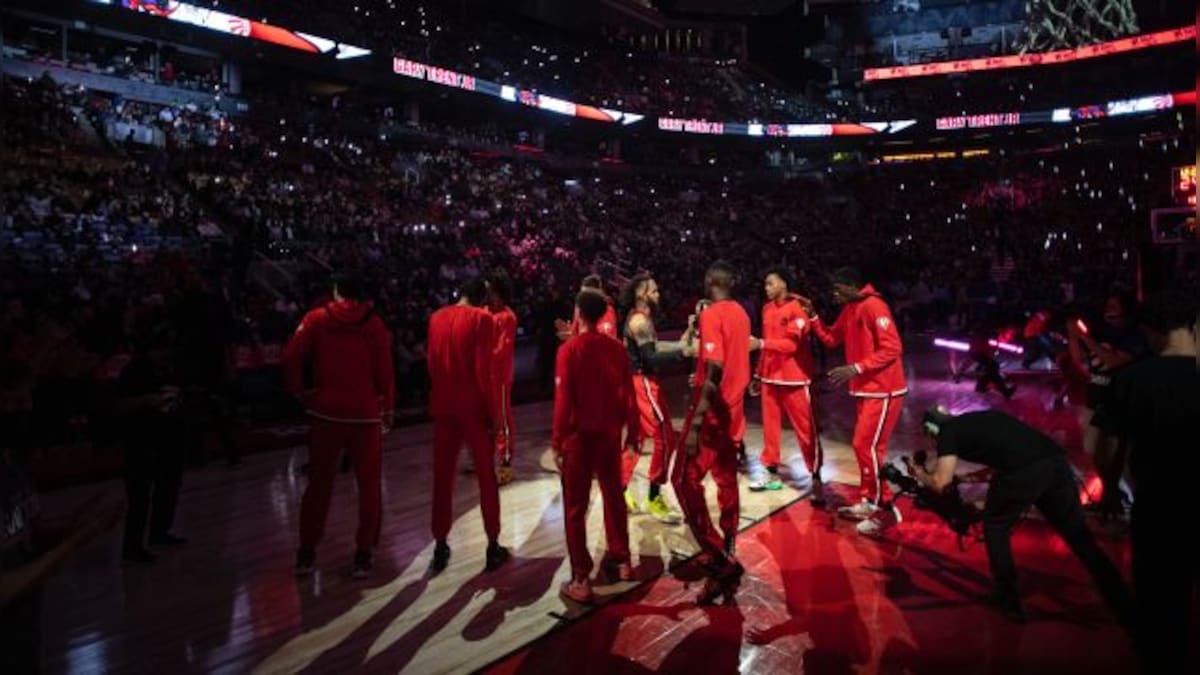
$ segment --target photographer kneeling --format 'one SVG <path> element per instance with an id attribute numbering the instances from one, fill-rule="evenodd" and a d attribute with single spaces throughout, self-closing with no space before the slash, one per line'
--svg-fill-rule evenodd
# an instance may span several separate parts
<path id="1" fill-rule="evenodd" d="M 1016 571 L 1010 544 L 1011 530 L 1029 507 L 1036 506 L 1046 520 L 1062 538 L 1091 574 L 1106 602 L 1117 615 L 1122 626 L 1131 626 L 1132 598 L 1118 571 L 1096 544 L 1087 528 L 1079 498 L 1079 489 L 1063 449 L 1042 433 L 1001 412 L 983 411 L 954 416 L 943 407 L 927 410 L 923 419 L 924 430 L 936 441 L 937 460 L 933 471 L 906 459 L 910 474 L 938 494 L 952 485 L 958 458 L 989 467 L 993 472 L 983 516 L 984 537 L 993 578 L 993 589 L 987 600 L 1013 621 L 1023 622 L 1024 616 L 1016 586 Z"/>

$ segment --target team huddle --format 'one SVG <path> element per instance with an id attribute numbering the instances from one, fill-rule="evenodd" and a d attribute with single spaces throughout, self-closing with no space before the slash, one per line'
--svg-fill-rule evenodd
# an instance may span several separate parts
<path id="1" fill-rule="evenodd" d="M 827 498 L 820 471 L 823 459 L 810 387 L 818 378 L 811 347 L 813 339 L 832 349 L 844 345 L 845 363 L 822 375 L 836 385 L 846 384 L 857 405 L 852 444 L 859 468 L 859 501 L 837 509 L 863 535 L 877 536 L 901 521 L 882 470 L 907 391 L 901 344 L 889 307 L 854 268 L 841 268 L 829 276 L 840 315 L 828 326 L 815 312 L 811 300 L 795 293 L 785 269 L 765 272 L 761 333 L 755 335 L 747 312 L 734 298 L 735 271 L 719 261 L 705 271 L 704 293 L 679 340 L 658 339 L 659 287 L 650 273 L 635 274 L 622 288 L 623 323 L 597 277 L 586 277 L 576 298 L 573 320 L 559 320 L 551 447 L 561 477 L 565 533 L 572 578 L 560 589 L 564 597 L 583 604 L 594 600 L 586 525 L 592 482 L 600 483 L 607 549 L 599 567 L 607 580 L 634 580 L 627 516 L 643 510 L 666 524 L 686 523 L 699 547 L 696 560 L 706 579 L 697 601 L 705 604 L 733 596 L 745 571 L 736 556 L 739 504 L 738 470 L 744 461 L 751 491 L 780 489 L 782 419 L 786 415 L 797 435 L 800 461 L 791 462 L 791 480 L 821 508 Z M 336 277 L 331 300 L 308 312 L 282 354 L 285 382 L 311 416 L 309 482 L 302 500 L 296 574 L 312 573 L 329 508 L 339 455 L 348 453 L 358 483 L 359 521 L 352 575 L 367 578 L 382 524 L 382 435 L 391 426 L 395 395 L 389 333 L 353 276 Z M 479 486 L 480 508 L 487 540 L 485 570 L 498 570 L 511 556 L 501 542 L 500 486 L 513 480 L 514 433 L 511 404 L 517 319 L 507 304 L 511 288 L 507 274 L 499 272 L 463 283 L 457 302 L 430 317 L 427 350 L 433 424 L 432 574 L 449 566 L 454 487 L 460 450 L 468 446 Z M 937 407 L 925 412 L 921 424 L 937 460 L 905 461 L 912 482 L 943 496 L 955 489 L 957 459 L 983 465 L 990 475 L 987 502 L 979 517 L 993 579 L 987 602 L 1013 621 L 1025 621 L 1010 541 L 1015 524 L 1034 507 L 1079 559 L 1122 626 L 1134 626 L 1134 602 L 1119 572 L 1088 532 L 1075 477 L 1062 446 L 1038 430 L 1002 412 L 991 410 L 954 415 Z M 1168 344 L 1194 342 L 1195 301 L 1167 295 L 1150 303 L 1148 328 Z M 676 429 L 660 375 L 670 364 L 695 359 L 682 429 Z M 758 395 L 762 404 L 763 450 L 757 457 L 746 455 L 746 394 Z M 652 446 L 646 499 L 633 495 L 631 479 L 647 442 Z M 1192 356 L 1180 368 L 1180 401 L 1200 402 Z M 719 519 L 712 523 L 703 484 L 709 474 L 715 482 Z M 669 482 L 683 514 L 677 514 L 663 497 Z M 1108 414 L 1113 421 L 1129 417 L 1116 406 Z"/>
<path id="2" fill-rule="evenodd" d="M 655 325 L 661 296 L 655 278 L 644 272 L 629 279 L 622 290 L 623 326 L 598 277 L 586 277 L 576 299 L 574 319 L 555 323 L 563 343 L 557 352 L 551 449 L 561 473 L 567 545 L 573 576 L 561 592 L 573 601 L 590 602 L 593 564 L 586 542 L 586 517 L 592 481 L 600 483 L 608 551 L 600 567 L 614 579 L 632 580 L 627 514 L 643 510 L 668 525 L 682 520 L 664 499 L 663 486 L 670 482 L 686 522 L 700 548 L 699 562 L 709 573 L 699 601 L 710 602 L 733 591 L 744 570 L 734 555 L 739 518 L 738 468 L 745 455 L 746 393 L 761 396 L 764 436 L 762 456 L 751 459 L 750 490 L 780 489 L 782 418 L 786 415 L 797 435 L 815 505 L 824 504 L 820 443 L 809 389 L 816 376 L 810 342 L 813 336 L 829 347 L 845 346 L 847 364 L 828 373 L 834 384 L 846 383 L 858 402 L 854 447 L 861 474 L 861 501 L 839 510 L 865 534 L 877 534 L 900 520 L 888 487 L 878 474 L 907 389 L 901 362 L 901 343 L 887 305 L 853 268 L 844 268 L 830 275 L 842 313 L 827 327 L 814 312 L 811 301 L 793 292 L 788 272 L 776 268 L 763 275 L 766 297 L 761 332 L 756 337 L 745 309 L 733 298 L 735 271 L 720 261 L 705 272 L 704 294 L 679 341 L 660 340 Z M 297 573 L 310 573 L 328 509 L 337 457 L 344 448 L 353 460 L 359 486 L 360 521 L 353 575 L 367 577 L 379 535 L 381 433 L 390 427 L 394 388 L 387 330 L 370 309 L 355 278 L 336 279 L 332 302 L 309 313 L 284 351 L 286 382 L 312 416 L 310 483 L 303 500 Z M 517 320 L 507 305 L 511 283 L 502 271 L 462 285 L 457 303 L 434 312 L 429 323 L 427 358 L 431 385 L 430 413 L 434 422 L 432 532 L 435 542 L 431 568 L 435 574 L 449 565 L 453 489 L 460 449 L 467 445 L 476 468 L 487 547 L 485 569 L 498 569 L 511 555 L 500 543 L 499 487 L 512 480 L 513 424 L 511 397 Z M 676 431 L 659 376 L 669 363 L 695 358 L 683 428 Z M 632 495 L 631 480 L 646 442 L 653 443 L 645 502 Z M 717 487 L 720 521 L 713 526 L 702 482 L 710 473 Z M 751 353 L 762 352 L 752 372 Z"/>

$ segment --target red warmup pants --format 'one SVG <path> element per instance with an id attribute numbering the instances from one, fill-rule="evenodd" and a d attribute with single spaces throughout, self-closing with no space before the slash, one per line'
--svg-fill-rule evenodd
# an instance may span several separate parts
<path id="1" fill-rule="evenodd" d="M 500 393 L 501 415 L 500 426 L 495 435 L 495 453 L 498 463 L 508 463 L 512 460 L 514 437 L 513 415 L 511 397 L 512 385 L 509 383 L 502 386 Z"/>
<path id="2" fill-rule="evenodd" d="M 888 483 L 879 476 L 879 469 L 886 460 L 888 440 L 900 417 L 904 398 L 900 397 L 878 398 L 859 397 L 857 401 L 857 416 L 853 439 L 853 446 L 860 469 L 860 493 L 862 498 L 877 504 L 890 501 L 893 497 Z"/>
<path id="3" fill-rule="evenodd" d="M 380 536 L 382 501 L 381 470 L 382 466 L 381 423 L 351 424 L 312 419 L 309 435 L 309 460 L 308 483 L 302 498 L 300 526 L 302 548 L 315 549 L 322 539 L 340 457 L 343 450 L 350 453 L 357 481 L 359 513 L 356 543 L 358 549 L 369 551 L 375 548 Z"/>
<path id="4" fill-rule="evenodd" d="M 442 417 L 434 419 L 434 474 L 432 520 L 432 532 L 435 540 L 444 541 L 450 530 L 454 511 L 453 496 L 459 454 L 465 442 L 473 456 L 479 488 L 481 509 L 485 532 L 490 542 L 496 540 L 500 530 L 500 509 L 497 479 L 492 467 L 493 443 L 483 419 L 473 418 Z"/>
<path id="5" fill-rule="evenodd" d="M 607 551 L 607 557 L 619 562 L 629 562 L 628 518 L 620 480 L 621 435 L 602 434 L 582 434 L 570 442 L 564 452 L 562 482 L 567 546 L 574 580 L 590 577 L 593 564 L 587 545 L 586 534 L 587 517 L 593 477 L 598 480 L 603 501 Z"/>
<path id="6" fill-rule="evenodd" d="M 633 379 L 639 413 L 641 436 L 643 440 L 648 437 L 653 438 L 654 446 L 651 462 L 649 480 L 656 485 L 664 485 L 668 480 L 668 470 L 671 454 L 677 443 L 676 431 L 673 426 L 665 396 L 659 385 L 658 378 L 636 374 Z M 628 486 L 640 457 L 640 453 L 622 452 L 621 481 L 623 488 Z"/>
<path id="7" fill-rule="evenodd" d="M 801 452 L 809 471 L 815 475 L 820 468 L 822 459 L 818 450 L 817 436 L 811 403 L 809 386 L 793 386 L 763 383 L 761 392 L 764 447 L 760 460 L 767 466 L 778 466 L 781 462 L 782 419 L 781 412 L 786 414 L 796 435 Z"/>
<path id="8" fill-rule="evenodd" d="M 726 537 L 735 536 L 738 530 L 739 510 L 739 498 L 737 474 L 738 464 L 738 442 L 725 424 L 706 419 L 699 430 L 699 446 L 695 457 L 688 457 L 682 441 L 691 423 L 690 416 L 680 436 L 681 440 L 676 456 L 673 485 L 686 521 L 702 551 L 712 556 L 713 560 L 725 560 L 724 539 L 713 527 L 706 501 L 703 480 L 710 470 L 717 486 L 717 495 L 720 512 L 720 528 Z"/>

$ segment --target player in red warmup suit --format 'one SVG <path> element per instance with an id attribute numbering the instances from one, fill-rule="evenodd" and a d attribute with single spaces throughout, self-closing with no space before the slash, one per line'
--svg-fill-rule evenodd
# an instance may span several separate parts
<path id="1" fill-rule="evenodd" d="M 576 304 L 581 330 L 557 351 L 555 383 L 556 387 L 552 436 L 552 447 L 562 475 L 566 537 L 573 578 L 562 587 L 562 595 L 578 602 L 590 602 L 593 598 L 589 579 L 593 564 L 587 545 L 586 522 L 593 477 L 598 480 L 603 498 L 607 551 L 603 566 L 624 582 L 633 579 L 628 538 L 628 518 L 622 493 L 621 476 L 622 429 L 627 429 L 629 441 L 636 443 L 639 425 L 632 383 L 631 362 L 621 345 L 594 329 L 608 309 L 604 297 L 586 290 L 578 295 Z"/>
<path id="2" fill-rule="evenodd" d="M 508 550 L 499 544 L 500 518 L 499 492 L 495 472 L 484 468 L 493 465 L 494 447 L 492 434 L 500 415 L 495 377 L 496 328 L 494 318 L 483 306 L 487 298 L 487 286 L 482 280 L 474 279 L 463 285 L 458 303 L 437 310 L 430 318 L 427 345 L 428 370 L 431 382 L 430 413 L 434 421 L 434 475 L 432 517 L 432 532 L 436 543 L 431 568 L 435 574 L 444 570 L 449 563 L 450 549 L 446 541 L 453 516 L 453 487 L 459 453 L 464 442 L 472 452 L 479 486 L 481 511 L 488 543 L 485 570 L 495 570 L 511 557 Z"/>
<path id="3" fill-rule="evenodd" d="M 513 453 L 514 430 L 511 398 L 514 372 L 515 344 L 518 323 L 516 315 L 507 304 L 511 296 L 511 282 L 504 270 L 496 270 L 488 278 L 489 297 L 488 309 L 496 323 L 496 345 L 495 356 L 496 386 L 499 405 L 498 427 L 495 431 L 495 438 L 498 485 L 506 485 L 514 479 L 511 464 Z"/>
<path id="4" fill-rule="evenodd" d="M 619 341 L 617 315 L 611 299 L 604 293 L 602 279 L 597 275 L 589 275 L 582 280 L 580 291 L 594 291 L 606 299 L 609 307 L 597 325 L 595 331 Z M 571 323 L 559 319 L 554 322 L 560 339 L 564 341 L 570 337 L 580 334 L 581 326 L 578 314 L 578 308 L 576 308 Z"/>
<path id="5" fill-rule="evenodd" d="M 649 476 L 649 492 L 645 508 L 653 517 L 667 524 L 678 524 L 682 518 L 667 503 L 661 492 L 661 487 L 668 482 L 671 455 L 677 444 L 677 437 L 664 391 L 660 385 L 658 370 L 664 365 L 692 355 L 686 334 L 679 342 L 659 341 L 654 322 L 660 299 L 657 283 L 649 273 L 633 275 L 622 291 L 622 304 L 631 309 L 626 319 L 625 345 L 633 365 L 633 384 L 639 411 L 641 438 L 652 438 L 654 443 Z M 631 512 L 638 512 L 638 502 L 628 487 L 641 456 L 640 442 L 637 447 L 629 446 L 623 455 L 622 478 L 627 508 Z"/>
<path id="6" fill-rule="evenodd" d="M 835 301 L 844 306 L 834 324 L 827 328 L 816 315 L 811 316 L 814 334 L 828 347 L 836 347 L 844 343 L 847 363 L 830 371 L 829 377 L 836 386 L 848 382 L 850 395 L 858 399 L 853 445 L 860 472 L 860 503 L 838 510 L 843 517 L 861 521 L 856 528 L 861 534 L 875 535 L 898 523 L 901 515 L 893 505 L 890 487 L 878 472 L 886 458 L 888 441 L 900 417 L 904 398 L 908 391 L 902 361 L 902 344 L 889 308 L 872 285 L 866 284 L 858 270 L 846 267 L 831 274 Z"/>
<path id="7" fill-rule="evenodd" d="M 812 499 L 814 506 L 823 505 L 823 487 L 820 474 L 822 458 L 813 415 L 810 388 L 814 366 L 809 340 L 811 332 L 811 320 L 799 297 L 791 292 L 790 276 L 785 269 L 777 268 L 766 272 L 764 285 L 767 301 L 762 310 L 762 337 L 751 339 L 751 348 L 761 352 L 755 379 L 760 388 L 764 444 L 761 459 L 770 475 L 754 477 L 749 486 L 751 490 L 778 489 L 783 486 L 775 475 L 781 460 L 782 414 L 786 414 L 795 432 L 805 464 L 813 478 Z"/>
<path id="8" fill-rule="evenodd" d="M 706 605 L 721 596 L 730 598 L 744 570 L 733 555 L 739 517 L 737 473 L 739 445 L 742 441 L 746 425 L 743 398 L 750 380 L 750 321 L 745 311 L 732 297 L 734 273 L 729 265 L 718 261 L 707 270 L 705 278 L 706 291 L 711 303 L 699 316 L 698 355 L 691 406 L 682 434 L 681 453 L 676 459 L 673 483 L 687 522 L 701 550 L 701 556 L 711 573 L 698 600 Z M 717 486 L 722 536 L 712 526 L 702 480 L 711 471 Z"/>
<path id="9" fill-rule="evenodd" d="M 315 568 L 315 550 L 323 535 L 339 457 L 344 449 L 352 459 L 358 487 L 359 519 L 353 576 L 364 579 L 371 571 L 373 550 L 379 542 L 382 507 L 382 432 L 393 424 L 395 389 L 390 333 L 369 302 L 365 302 L 361 280 L 351 275 L 340 275 L 334 279 L 333 301 L 308 312 L 283 350 L 281 362 L 286 389 L 302 401 L 310 418 L 308 485 L 302 499 L 300 548 L 297 554 L 296 573 L 304 576 Z M 304 386 L 304 364 L 311 365 L 311 389 Z"/>

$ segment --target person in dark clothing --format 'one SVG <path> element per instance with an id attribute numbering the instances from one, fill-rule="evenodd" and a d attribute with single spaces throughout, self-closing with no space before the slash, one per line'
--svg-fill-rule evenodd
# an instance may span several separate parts
<path id="1" fill-rule="evenodd" d="M 992 385 L 1004 395 L 1006 399 L 1011 399 L 1016 388 L 1008 383 L 1001 373 L 1000 365 L 996 358 L 996 349 L 990 342 L 996 338 L 995 332 L 987 329 L 984 324 L 977 324 L 972 332 L 969 344 L 969 355 L 977 365 L 978 373 L 975 390 L 980 393 L 986 393 Z"/>
<path id="2" fill-rule="evenodd" d="M 1085 449 L 1093 454 L 1096 469 L 1102 481 L 1103 491 L 1099 508 L 1104 515 L 1115 516 L 1124 512 L 1119 484 L 1128 456 L 1128 446 L 1091 420 L 1100 402 L 1106 397 L 1113 376 L 1125 367 L 1146 355 L 1147 349 L 1146 341 L 1135 320 L 1136 302 L 1129 293 L 1114 292 L 1107 298 L 1103 313 L 1103 321 L 1091 327 L 1079 320 L 1068 323 L 1069 351 L 1074 361 L 1085 365 L 1089 375 L 1086 398 L 1086 407 L 1091 413 L 1085 433 Z"/>
<path id="3" fill-rule="evenodd" d="M 156 558 L 146 547 L 146 526 L 149 521 L 149 545 L 154 546 L 171 546 L 187 542 L 171 533 L 174 520 L 185 460 L 182 444 L 183 424 L 180 413 L 181 391 L 172 364 L 172 338 L 168 330 L 151 330 L 120 377 L 116 410 L 124 435 L 124 476 L 128 502 L 123 550 L 124 561 L 132 563 L 151 563 Z"/>
<path id="4" fill-rule="evenodd" d="M 1037 362 L 1044 357 L 1054 363 L 1062 349 L 1062 338 L 1051 330 L 1051 323 L 1055 318 L 1055 313 L 1048 309 L 1042 309 L 1033 313 L 1028 319 L 1022 331 L 1024 354 L 1023 352 L 1022 365 L 1025 369 L 1029 369 Z"/>
<path id="5" fill-rule="evenodd" d="M 1167 525 L 1193 507 L 1194 498 L 1183 486 L 1200 472 L 1200 456 L 1196 452 L 1196 423 L 1200 418 L 1200 365 L 1197 354 L 1200 331 L 1200 294 L 1173 288 L 1150 297 L 1141 311 L 1140 323 L 1156 355 L 1128 366 L 1115 375 L 1106 396 L 1099 402 L 1093 424 L 1129 444 L 1134 496 L 1131 524 L 1133 581 L 1137 604 L 1135 627 L 1139 654 L 1146 674 L 1200 672 L 1200 663 L 1187 663 L 1189 644 L 1200 645 L 1200 626 L 1194 621 L 1196 596 L 1200 589 L 1200 557 L 1188 543 L 1180 541 L 1178 530 Z"/>
<path id="6" fill-rule="evenodd" d="M 210 431 L 215 432 L 232 467 L 241 464 L 240 452 L 233 437 L 234 422 L 229 394 L 230 387 L 227 376 L 227 353 L 232 342 L 234 322 L 232 310 L 225 297 L 211 288 L 197 273 L 192 273 L 182 298 L 175 308 L 174 324 L 180 337 L 178 374 L 181 384 L 187 392 L 183 414 L 186 423 L 185 434 L 188 445 L 200 457 L 205 435 Z"/>
<path id="7" fill-rule="evenodd" d="M 933 471 L 907 460 L 911 475 L 932 490 L 941 492 L 952 486 L 958 458 L 989 467 L 993 473 L 983 515 L 984 537 L 993 578 L 993 589 L 987 600 L 1013 621 L 1023 622 L 1024 616 L 1016 586 L 1017 576 L 1010 543 L 1012 529 L 1030 507 L 1035 506 L 1085 566 L 1097 584 L 1102 595 L 1123 626 L 1130 627 L 1132 620 L 1132 598 L 1119 572 L 1097 545 L 1087 528 L 1078 496 L 1078 486 L 1063 449 L 1051 439 L 1035 429 L 999 411 L 983 411 L 954 416 L 941 407 L 926 411 L 923 420 L 924 429 L 936 442 L 937 461 Z"/>

